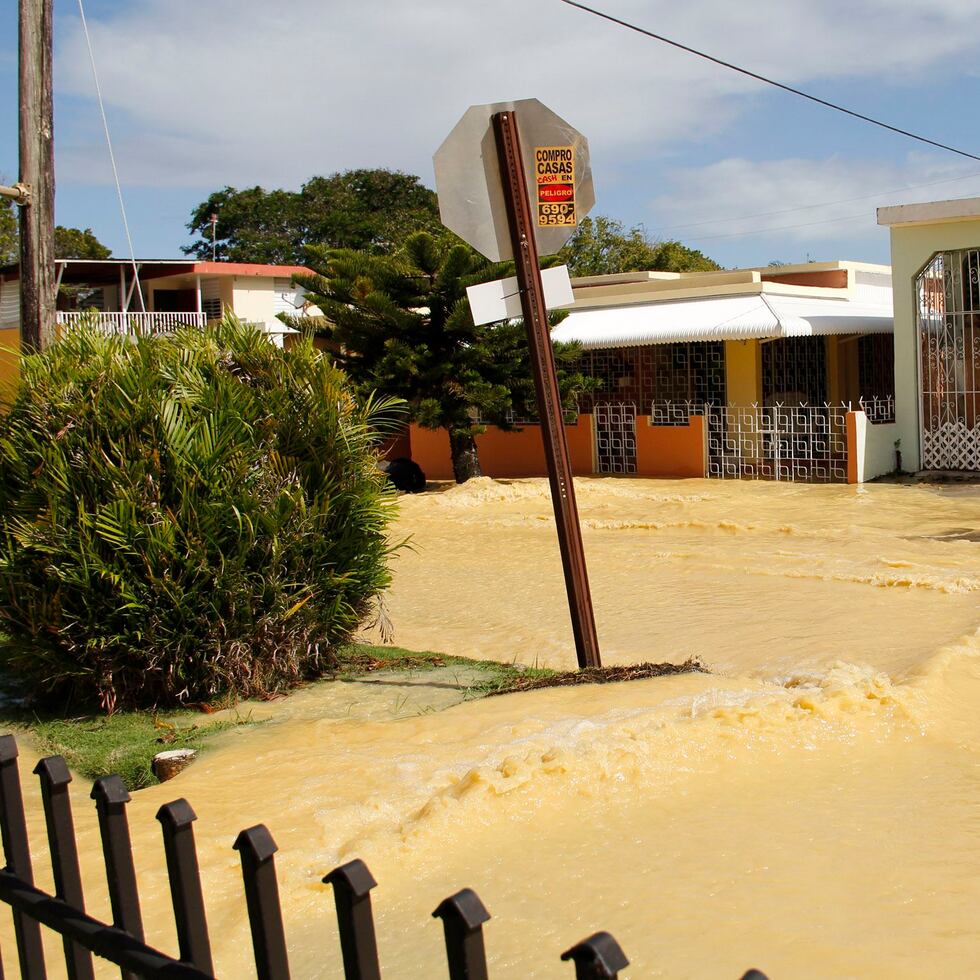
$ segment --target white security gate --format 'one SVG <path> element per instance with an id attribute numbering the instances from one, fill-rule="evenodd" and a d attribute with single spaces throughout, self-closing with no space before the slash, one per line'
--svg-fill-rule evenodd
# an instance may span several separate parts
<path id="1" fill-rule="evenodd" d="M 707 406 L 704 411 L 708 433 L 708 476 L 716 478 L 747 478 L 810 482 L 847 482 L 848 458 L 846 427 L 847 406 Z"/>
<path id="2" fill-rule="evenodd" d="M 917 278 L 917 308 L 921 403 L 922 468 L 980 471 L 980 248 L 959 251 L 938 253 Z"/>
<path id="3" fill-rule="evenodd" d="M 607 403 L 594 405 L 593 420 L 595 435 L 595 468 L 597 473 L 636 474 L 636 407 L 634 403 Z"/>

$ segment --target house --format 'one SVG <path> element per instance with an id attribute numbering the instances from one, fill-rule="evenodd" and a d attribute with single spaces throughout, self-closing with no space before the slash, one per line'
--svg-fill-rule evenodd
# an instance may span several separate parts
<path id="1" fill-rule="evenodd" d="M 600 379 L 600 389 L 581 401 L 566 427 L 573 470 L 580 474 L 619 473 L 645 476 L 762 478 L 827 482 L 859 482 L 895 468 L 895 405 L 892 288 L 890 267 L 854 262 L 830 262 L 770 268 L 697 273 L 641 272 L 574 279 L 570 314 L 553 332 L 554 340 L 579 342 L 583 348 L 582 372 Z M 546 472 L 539 428 L 527 418 L 514 433 L 491 428 L 477 438 L 483 472 L 497 477 L 542 475 Z M 451 478 L 447 433 L 411 426 L 411 454 L 431 479 Z"/>
<path id="2" fill-rule="evenodd" d="M 912 395 L 896 402 L 896 428 L 906 469 L 980 471 L 980 197 L 878 208 L 878 223 L 890 229 L 892 259 L 895 281 L 895 372 L 898 389 Z"/>
<path id="3" fill-rule="evenodd" d="M 304 300 L 304 289 L 292 283 L 292 275 L 311 271 L 303 267 L 189 260 L 101 260 L 65 259 L 56 262 L 56 281 L 59 286 L 57 320 L 60 329 L 67 329 L 94 308 L 104 329 L 122 333 L 166 332 L 182 325 L 203 325 L 210 319 L 217 319 L 228 309 L 244 320 L 260 325 L 278 345 L 292 331 L 276 318 L 279 312 L 298 314 L 311 312 Z M 15 375 L 19 347 L 20 311 L 18 265 L 0 267 L 0 347 L 8 352 L 0 355 L 0 380 Z"/>

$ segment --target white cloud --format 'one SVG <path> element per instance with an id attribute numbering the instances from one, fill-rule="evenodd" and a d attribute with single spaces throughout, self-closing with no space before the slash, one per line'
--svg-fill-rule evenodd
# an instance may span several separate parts
<path id="1" fill-rule="evenodd" d="M 311 175 L 356 166 L 392 166 L 431 178 L 431 154 L 469 104 L 535 95 L 571 121 L 610 157 L 651 159 L 679 144 L 713 136 L 732 123 L 748 94 L 760 92 L 759 84 L 550 0 L 418 0 L 410 4 L 379 0 L 287 0 L 276 5 L 257 0 L 144 0 L 90 25 L 126 182 L 182 186 L 261 183 L 271 186 L 295 186 Z M 665 0 L 597 0 L 609 12 L 794 84 L 845 77 L 898 78 L 978 52 L 980 6 L 970 0 L 942 0 L 928 5 L 897 5 L 889 0 L 814 3 L 799 0 L 762 0 L 747 7 L 717 0 L 682 5 Z M 83 131 L 67 121 L 72 138 L 60 151 L 60 170 L 80 182 L 107 179 L 95 116 Z M 58 89 L 74 96 L 91 96 L 91 76 L 80 32 L 67 15 L 60 22 Z"/>
<path id="2" fill-rule="evenodd" d="M 831 157 L 821 160 L 791 158 L 756 161 L 739 158 L 724 159 L 703 167 L 678 169 L 666 175 L 667 190 L 649 203 L 648 231 L 657 237 L 681 239 L 700 246 L 759 235 L 790 242 L 858 241 L 877 231 L 875 209 L 884 205 L 980 195 L 980 164 L 948 160 L 924 154 L 911 154 L 899 165 L 869 161 L 857 162 Z"/>

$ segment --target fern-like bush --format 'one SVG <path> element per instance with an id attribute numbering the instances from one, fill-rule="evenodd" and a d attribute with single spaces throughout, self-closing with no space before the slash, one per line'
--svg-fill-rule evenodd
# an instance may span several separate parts
<path id="1" fill-rule="evenodd" d="M 278 692 L 332 665 L 335 647 L 349 636 L 389 581 L 387 533 L 394 500 L 377 469 L 375 447 L 400 414 L 398 402 L 356 402 L 342 372 L 304 340 L 288 351 L 276 348 L 258 331 L 229 317 L 212 328 L 134 339 L 79 328 L 45 352 L 23 359 L 20 384 L 0 422 L 0 634 L 0 670 L 28 681 L 38 694 L 100 704 L 106 710 Z"/>

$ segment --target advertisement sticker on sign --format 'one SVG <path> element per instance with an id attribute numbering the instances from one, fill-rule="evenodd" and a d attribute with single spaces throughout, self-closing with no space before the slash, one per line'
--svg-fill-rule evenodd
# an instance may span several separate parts
<path id="1" fill-rule="evenodd" d="M 546 147 L 535 147 L 534 157 L 537 192 L 537 223 L 539 227 L 577 226 L 575 200 L 575 150 L 573 146 L 550 146 Z"/>

